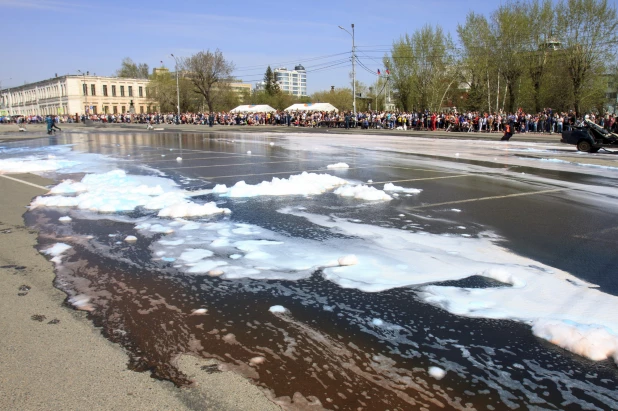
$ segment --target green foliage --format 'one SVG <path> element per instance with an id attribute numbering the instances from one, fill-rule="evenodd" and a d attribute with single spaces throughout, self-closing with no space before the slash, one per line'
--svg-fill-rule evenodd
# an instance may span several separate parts
<path id="1" fill-rule="evenodd" d="M 306 103 L 312 101 L 307 97 L 297 97 L 287 93 L 279 92 L 271 95 L 265 90 L 261 90 L 255 92 L 250 96 L 248 104 L 266 104 L 278 110 L 284 110 L 293 104 L 298 103 Z"/>
<path id="2" fill-rule="evenodd" d="M 463 75 L 462 82 L 469 91 L 466 99 L 460 99 L 459 108 L 476 111 L 481 110 L 491 111 L 493 102 L 491 98 L 492 90 L 497 87 L 497 77 L 498 73 L 497 62 L 494 55 L 496 47 L 494 40 L 491 35 L 489 23 L 484 16 L 471 12 L 467 15 L 465 24 L 458 26 L 457 31 L 463 47 L 463 54 L 460 61 Z"/>
<path id="3" fill-rule="evenodd" d="M 148 64 L 144 63 L 136 64 L 132 59 L 127 57 L 128 58 L 124 58 L 121 64 L 121 68 L 116 71 L 116 76 L 126 78 L 133 78 L 148 79 L 149 75 L 149 68 Z"/>
<path id="4" fill-rule="evenodd" d="M 567 77 L 569 80 L 567 84 L 572 97 L 571 103 L 578 114 L 600 105 L 598 100 L 603 90 L 594 90 L 595 86 L 603 88 L 602 83 L 597 82 L 598 77 L 604 75 L 608 64 L 613 62 L 616 55 L 615 45 L 618 40 L 618 20 L 615 7 L 609 5 L 607 0 L 563 0 L 560 4 L 562 11 L 558 14 L 557 25 L 563 46 L 561 53 Z"/>
<path id="5" fill-rule="evenodd" d="M 269 96 L 272 96 L 280 93 L 280 89 L 279 85 L 276 81 L 275 76 L 270 66 L 268 66 L 264 76 L 264 89 Z"/>
<path id="6" fill-rule="evenodd" d="M 464 23 L 458 26 L 457 31 L 461 46 L 455 54 L 450 39 L 439 28 L 425 27 L 394 42 L 390 55 L 384 57 L 385 66 L 391 70 L 390 82 L 395 92 L 397 107 L 404 110 L 419 109 L 435 110 L 450 100 L 460 109 L 487 111 L 514 111 L 521 107 L 527 112 L 537 112 L 547 107 L 562 111 L 574 109 L 579 113 L 600 108 L 605 100 L 606 81 L 602 81 L 611 71 L 610 65 L 615 62 L 618 39 L 618 19 L 615 7 L 606 0 L 560 0 L 556 3 L 551 0 L 521 0 L 504 3 L 491 13 L 489 18 L 469 12 Z"/>
<path id="7" fill-rule="evenodd" d="M 234 69 L 234 64 L 226 60 L 220 50 L 216 49 L 213 53 L 209 50 L 199 52 L 187 58 L 182 59 L 181 66 L 184 72 L 184 76 L 188 78 L 193 87 L 193 91 L 202 96 L 208 111 L 214 111 L 218 108 L 230 103 L 229 84 L 231 74 Z"/>
<path id="8" fill-rule="evenodd" d="M 240 104 L 240 96 L 230 87 L 228 82 L 218 82 L 215 90 L 216 96 L 214 102 L 213 111 L 228 111 L 236 107 Z"/>
<path id="9" fill-rule="evenodd" d="M 405 111 L 413 109 L 421 110 L 427 108 L 431 110 L 438 110 L 441 106 L 446 94 L 457 78 L 456 65 L 453 54 L 454 50 L 454 44 L 449 35 L 444 34 L 440 27 L 426 26 L 410 35 L 406 34 L 393 44 L 390 57 L 385 58 L 385 64 L 390 70 L 392 83 L 397 92 L 396 96 L 398 105 Z"/>
<path id="10" fill-rule="evenodd" d="M 350 88 L 341 88 L 333 90 L 327 90 L 315 92 L 311 96 L 311 101 L 315 103 L 330 103 L 340 111 L 352 111 L 353 106 L 352 91 Z M 362 100 L 357 99 L 357 110 L 363 111 L 363 107 L 358 103 Z"/>
<path id="11" fill-rule="evenodd" d="M 167 70 L 158 74 L 151 76 L 149 86 L 148 94 L 150 98 L 156 101 L 160 112 L 176 112 L 178 97 L 176 83 L 176 77 Z M 179 78 L 178 88 L 180 100 L 180 108 L 181 112 L 189 112 L 200 111 L 202 106 L 200 96 L 194 93 L 190 82 L 185 78 Z"/>

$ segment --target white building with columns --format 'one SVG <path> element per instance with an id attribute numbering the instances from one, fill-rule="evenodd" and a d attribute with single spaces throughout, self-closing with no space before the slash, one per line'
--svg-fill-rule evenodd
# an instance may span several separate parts
<path id="1" fill-rule="evenodd" d="M 87 75 L 65 75 L 41 81 L 8 88 L 0 90 L 0 115 L 38 115 L 42 116 L 51 115 L 113 114 L 132 112 L 137 113 L 157 112 L 156 102 L 148 98 L 147 86 L 150 80 Z"/>

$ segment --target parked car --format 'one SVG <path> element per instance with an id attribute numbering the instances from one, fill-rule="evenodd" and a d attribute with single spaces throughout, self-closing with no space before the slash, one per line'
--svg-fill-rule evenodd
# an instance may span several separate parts
<path id="1" fill-rule="evenodd" d="M 602 148 L 613 148 L 618 149 L 618 135 L 610 132 L 606 130 L 602 127 L 587 119 L 586 118 L 581 126 L 572 127 L 571 130 L 565 131 L 562 132 L 561 143 L 576 145 L 579 151 L 593 153 L 597 152 Z"/>

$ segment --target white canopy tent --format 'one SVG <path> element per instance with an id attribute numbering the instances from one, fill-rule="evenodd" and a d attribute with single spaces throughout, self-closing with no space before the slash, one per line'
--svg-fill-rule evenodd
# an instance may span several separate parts
<path id="1" fill-rule="evenodd" d="M 298 103 L 291 106 L 285 109 L 285 111 L 325 111 L 329 112 L 333 111 L 338 112 L 338 109 L 333 106 L 332 104 L 328 103 Z"/>
<path id="2" fill-rule="evenodd" d="M 268 105 L 263 104 L 261 105 L 242 105 L 230 110 L 230 112 L 235 113 L 252 113 L 271 112 L 275 112 L 276 110 L 270 106 Z"/>

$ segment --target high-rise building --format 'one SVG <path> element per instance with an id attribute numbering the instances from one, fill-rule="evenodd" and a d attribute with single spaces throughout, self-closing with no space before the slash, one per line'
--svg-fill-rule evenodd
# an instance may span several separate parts
<path id="1" fill-rule="evenodd" d="M 300 64 L 294 67 L 294 70 L 289 70 L 284 67 L 275 69 L 274 72 L 275 80 L 279 85 L 281 91 L 297 96 L 307 96 L 307 77 L 305 68 Z"/>

